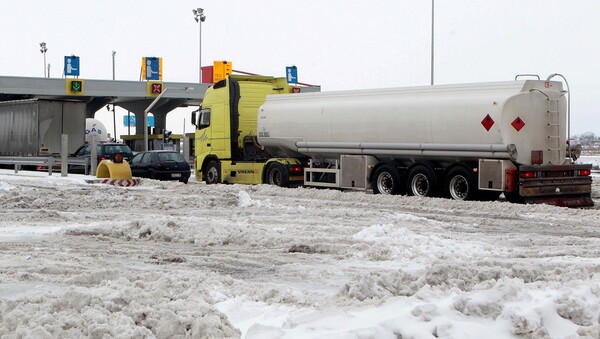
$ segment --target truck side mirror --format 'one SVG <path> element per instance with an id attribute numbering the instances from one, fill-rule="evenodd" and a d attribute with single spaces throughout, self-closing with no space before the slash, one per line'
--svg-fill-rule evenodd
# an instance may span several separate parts
<path id="1" fill-rule="evenodd" d="M 191 120 L 193 125 L 196 126 L 197 126 L 196 119 L 196 112 L 198 112 L 198 110 L 196 110 L 191 112 Z"/>

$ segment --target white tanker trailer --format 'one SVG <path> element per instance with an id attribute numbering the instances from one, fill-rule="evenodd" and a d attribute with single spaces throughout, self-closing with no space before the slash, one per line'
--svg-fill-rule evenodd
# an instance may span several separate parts
<path id="1" fill-rule="evenodd" d="M 229 78 L 220 88 L 228 88 L 228 103 L 235 106 L 231 93 L 239 94 L 238 133 L 231 133 L 232 145 L 245 157 L 250 141 L 263 152 L 261 159 L 234 159 L 233 164 L 246 160 L 262 163 L 254 173 L 261 182 L 287 185 L 299 178 L 301 185 L 371 190 L 377 193 L 428 196 L 445 196 L 461 200 L 493 200 L 502 193 L 512 202 L 539 202 L 567 206 L 591 206 L 591 165 L 574 164 L 579 148 L 569 146 L 567 131 L 567 98 L 561 82 L 539 80 L 350 91 L 268 95 L 256 114 L 250 104 L 259 105 L 262 99 L 255 98 L 257 88 L 250 89 L 252 78 Z M 235 182 L 241 171 L 229 167 L 217 176 L 220 182 Z M 281 83 L 271 83 L 267 94 L 289 92 Z M 198 163 L 201 175 L 205 180 L 209 171 L 204 160 Z M 210 89 L 201 108 L 205 111 L 212 105 Z M 255 113 L 256 123 L 246 120 Z"/>

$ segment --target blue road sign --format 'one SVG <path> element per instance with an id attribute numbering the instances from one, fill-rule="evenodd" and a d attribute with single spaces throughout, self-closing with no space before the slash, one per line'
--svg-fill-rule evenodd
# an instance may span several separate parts
<path id="1" fill-rule="evenodd" d="M 286 68 L 286 74 L 287 82 L 290 84 L 297 84 L 298 82 L 297 66 L 289 66 L 287 67 Z"/>
<path id="2" fill-rule="evenodd" d="M 136 120 L 135 115 L 131 114 L 130 116 L 129 114 L 129 126 L 134 127 L 136 126 Z M 154 127 L 154 116 L 149 115 L 148 118 L 148 127 Z M 124 127 L 127 127 L 128 125 L 127 123 L 128 119 L 128 115 L 124 115 L 123 117 L 123 121 Z"/>
<path id="3" fill-rule="evenodd" d="M 130 126 L 131 127 L 135 127 L 135 115 L 124 115 L 123 118 L 123 126 L 126 127 Z"/>
<path id="4" fill-rule="evenodd" d="M 146 57 L 144 58 L 144 62 L 143 69 L 145 70 L 144 75 L 145 80 L 161 80 L 160 77 L 161 70 L 160 69 L 160 58 L 156 57 Z"/>
<path id="5" fill-rule="evenodd" d="M 80 66 L 79 57 L 77 56 L 71 55 L 73 56 L 65 56 L 64 59 L 64 75 L 67 76 L 79 76 L 80 74 Z"/>

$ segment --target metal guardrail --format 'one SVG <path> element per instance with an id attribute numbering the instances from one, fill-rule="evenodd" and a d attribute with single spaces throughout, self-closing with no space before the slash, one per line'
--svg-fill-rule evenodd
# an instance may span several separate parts
<path id="1" fill-rule="evenodd" d="M 48 174 L 51 176 L 53 172 L 60 172 L 60 170 L 54 171 L 54 167 L 57 165 L 67 165 L 67 169 L 71 165 L 82 165 L 84 168 L 84 174 L 88 175 L 90 168 L 90 157 L 82 158 L 73 158 L 75 157 L 68 158 L 66 164 L 62 164 L 60 158 L 56 158 L 51 156 L 45 157 L 22 156 L 18 157 L 0 156 L 0 165 L 13 165 L 16 174 L 24 166 L 47 167 Z"/>

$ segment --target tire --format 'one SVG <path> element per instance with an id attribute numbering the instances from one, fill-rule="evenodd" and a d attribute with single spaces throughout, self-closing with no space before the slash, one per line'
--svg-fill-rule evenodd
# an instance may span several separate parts
<path id="1" fill-rule="evenodd" d="M 204 175 L 206 184 L 217 184 L 221 182 L 221 179 L 220 166 L 218 162 L 214 160 L 210 160 L 212 161 L 209 161 L 204 171 Z"/>
<path id="2" fill-rule="evenodd" d="M 512 203 L 523 204 L 525 203 L 525 199 L 517 193 L 513 192 L 504 192 L 504 193 L 506 200 Z"/>
<path id="3" fill-rule="evenodd" d="M 373 182 L 372 180 L 373 192 L 375 194 L 379 194 L 394 195 L 399 193 L 401 187 L 400 176 L 397 170 L 391 165 L 386 164 L 378 167 L 373 175 Z"/>
<path id="4" fill-rule="evenodd" d="M 474 174 L 466 168 L 462 167 L 458 167 L 449 171 L 449 172 L 446 178 L 445 186 L 445 196 L 452 199 L 464 201 L 476 199 L 478 191 Z"/>
<path id="5" fill-rule="evenodd" d="M 477 199 L 481 201 L 494 201 L 498 199 L 501 193 L 502 192 L 496 191 L 485 191 L 481 190 L 478 192 L 478 196 Z"/>
<path id="6" fill-rule="evenodd" d="M 185 179 L 181 179 L 180 181 L 185 184 L 187 184 L 189 179 L 190 178 L 183 178 Z"/>
<path id="7" fill-rule="evenodd" d="M 421 165 L 417 165 L 412 168 L 409 172 L 407 183 L 407 194 L 411 196 L 436 197 L 437 193 L 437 181 L 434 172 L 428 167 Z"/>
<path id="8" fill-rule="evenodd" d="M 269 165 L 267 169 L 265 180 L 267 184 L 273 185 L 281 187 L 289 187 L 289 173 L 282 164 L 278 163 L 274 163 Z"/>

